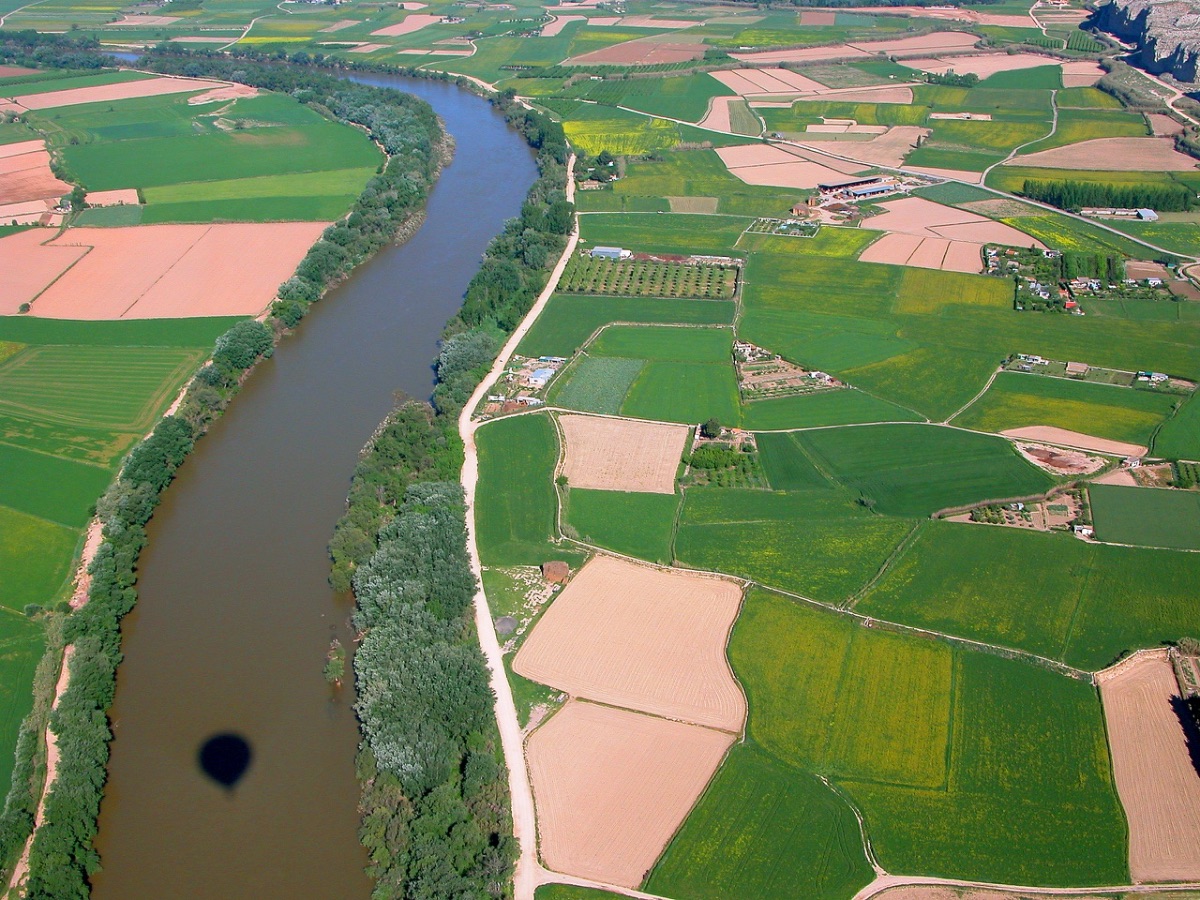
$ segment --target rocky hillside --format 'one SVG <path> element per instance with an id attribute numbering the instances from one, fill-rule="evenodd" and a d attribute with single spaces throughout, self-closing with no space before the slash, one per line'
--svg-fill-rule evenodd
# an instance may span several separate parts
<path id="1" fill-rule="evenodd" d="M 1181 82 L 1200 83 L 1200 3 L 1195 0 L 1110 0 L 1096 7 L 1096 20 L 1098 27 L 1139 48 L 1130 61 L 1155 74 L 1169 74 Z"/>

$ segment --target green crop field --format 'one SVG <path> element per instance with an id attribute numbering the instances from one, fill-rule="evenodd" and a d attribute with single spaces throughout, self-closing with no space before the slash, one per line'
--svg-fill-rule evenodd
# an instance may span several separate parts
<path id="1" fill-rule="evenodd" d="M 998 432 L 1021 427 L 1041 425 L 1058 427 L 1098 437 L 1147 445 L 1155 429 L 1169 414 L 1179 396 L 1125 387 L 1015 373 L 1001 373 L 983 397 L 953 421 L 955 425 L 985 431 Z"/>
<path id="2" fill-rule="evenodd" d="M 572 488 L 569 493 L 567 521 L 582 541 L 653 562 L 669 564 L 672 558 L 671 549 L 674 519 L 680 498 L 673 494 L 630 493 Z"/>
<path id="3" fill-rule="evenodd" d="M 1194 393 L 1179 409 L 1171 419 L 1166 422 L 1155 436 L 1153 447 L 1154 454 L 1165 458 L 1174 459 L 1200 460 L 1200 401 Z"/>
<path id="4" fill-rule="evenodd" d="M 924 516 L 945 508 L 959 506 L 985 500 L 1029 495 L 1047 490 L 1054 481 L 1046 474 L 1021 458 L 1007 441 L 942 427 L 900 424 L 808 430 L 792 434 L 797 454 L 806 455 L 818 468 L 846 486 L 868 505 L 882 513 L 903 516 Z"/>
<path id="5" fill-rule="evenodd" d="M 915 413 L 856 390 L 837 390 L 755 401 L 743 405 L 742 422 L 745 428 L 755 431 L 869 423 L 874 422 L 914 421 L 920 419 Z"/>
<path id="6" fill-rule="evenodd" d="M 626 396 L 645 365 L 645 360 L 634 359 L 584 356 L 569 372 L 568 379 L 550 393 L 550 402 L 570 409 L 614 415 L 618 414 Z"/>
<path id="7" fill-rule="evenodd" d="M 70 566 L 78 541 L 78 532 L 74 529 L 6 507 L 0 507 L 0 570 L 5 573 L 0 585 L 0 605 L 7 610 L 20 612 L 27 604 L 48 605 L 57 598 L 69 582 Z"/>
<path id="8" fill-rule="evenodd" d="M 476 507 L 476 527 L 480 556 L 485 565 L 535 565 L 545 561 L 548 543 L 554 539 L 557 505 L 553 477 L 558 451 L 554 425 L 546 414 L 502 418 L 486 425 L 477 432 L 480 473 Z"/>
<path id="9" fill-rule="evenodd" d="M 620 900 L 624 895 L 602 890 L 579 887 L 574 885 L 554 884 L 542 884 L 535 891 L 535 900 Z"/>
<path id="10" fill-rule="evenodd" d="M 665 253 L 684 255 L 700 254 L 727 255 L 741 233 L 750 223 L 747 219 L 729 216 L 706 216 L 702 219 L 685 214 L 636 215 L 601 214 L 588 214 L 580 219 L 581 239 L 592 245 L 618 246 L 637 252 Z"/>
<path id="11" fill-rule="evenodd" d="M 863 628 L 852 620 L 759 590 L 749 595 L 731 638 L 730 658 L 750 701 L 749 736 L 758 744 L 799 769 L 827 774 L 859 804 L 879 860 L 889 870 L 1027 884 L 1125 883 L 1126 872 L 1123 816 L 1113 788 L 1101 709 L 1093 687 L 1020 662 L 950 648 L 945 644 Z"/>
<path id="12" fill-rule="evenodd" d="M 820 471 L 797 442 L 793 433 L 774 432 L 759 434 L 756 438 L 762 464 L 772 489 L 779 491 L 792 491 L 831 487 L 836 483 Z"/>
<path id="13" fill-rule="evenodd" d="M 562 292 L 643 297 L 689 298 L 712 300 L 728 299 L 733 296 L 738 270 L 731 266 L 688 265 L 645 261 L 615 261 L 574 256 L 568 264 L 559 287 Z"/>
<path id="14" fill-rule="evenodd" d="M 721 488 L 692 488 L 687 491 L 676 541 L 676 558 L 685 565 L 724 572 L 827 602 L 840 602 L 862 587 L 875 573 L 912 526 L 907 522 L 871 514 L 843 492 L 829 485 L 785 493 Z"/>
<path id="15" fill-rule="evenodd" d="M 610 322 L 633 322 L 675 324 L 731 324 L 736 309 L 733 303 L 722 301 L 703 302 L 682 300 L 587 297 L 555 295 L 519 346 L 519 353 L 530 356 L 550 355 L 569 356 L 597 329 Z"/>
<path id="16" fill-rule="evenodd" d="M 691 424 L 702 422 L 714 417 L 723 423 L 732 425 L 740 422 L 740 402 L 732 360 L 721 363 L 704 363 L 668 360 L 650 360 L 639 372 L 622 404 L 621 414 L 632 417 Z"/>
<path id="17" fill-rule="evenodd" d="M 1028 651 L 1093 671 L 1111 664 L 1121 653 L 1175 639 L 1171 635 L 1187 634 L 1200 613 L 1200 601 L 1193 587 L 1200 574 L 1200 556 L 1190 553 L 1084 544 L 1070 536 L 968 524 L 936 522 L 930 524 L 855 609 L 860 613 Z"/>
<path id="18" fill-rule="evenodd" d="M 732 329 L 702 328 L 685 328 L 654 326 L 625 326 L 615 325 L 604 329 L 589 348 L 589 353 L 596 356 L 619 357 L 638 359 L 709 363 L 726 363 L 731 359 L 733 336 Z"/>
<path id="19" fill-rule="evenodd" d="M 1019 155 L 1036 152 L 1092 139 L 1128 136 L 1146 136 L 1149 132 L 1146 121 L 1140 114 L 1120 109 L 1105 110 L 1097 109 L 1064 109 L 1059 112 L 1058 124 L 1054 134 L 1041 141 L 1022 148 Z"/>
<path id="20" fill-rule="evenodd" d="M 712 98 L 727 93 L 723 85 L 711 76 L 702 73 L 695 76 L 629 79 L 616 81 L 580 81 L 567 90 L 566 95 L 613 106 L 618 105 L 670 118 L 697 123 L 706 113 Z"/>
<path id="21" fill-rule="evenodd" d="M 1060 110 L 1069 108 L 1090 109 L 1121 109 L 1121 103 L 1117 98 L 1094 87 L 1077 87 L 1060 90 L 1056 96 L 1056 102 Z"/>
<path id="22" fill-rule="evenodd" d="M 1103 541 L 1140 546 L 1200 550 L 1200 492 L 1168 490 L 1110 485 L 1091 485 L 1088 490 L 1097 538 Z"/>
<path id="23" fill-rule="evenodd" d="M 1012 89 L 1031 90 L 1056 90 L 1062 88 L 1061 67 L 1057 65 L 1049 65 L 1024 69 L 998 72 L 979 82 L 978 89 L 985 90 L 1008 90 Z"/>
<path id="24" fill-rule="evenodd" d="M 31 686 L 35 669 L 44 649 L 44 641 L 41 627 L 18 614 L 6 614 L 0 627 L 0 758 L 3 762 L 4 781 L 11 781 L 11 769 L 21 722 L 31 710 L 33 701 Z"/>
<path id="25" fill-rule="evenodd" d="M 814 776 L 785 765 L 751 743 L 735 745 L 713 781 L 651 873 L 644 889 L 663 896 L 696 898 L 700 900 L 739 900 L 752 897 L 764 900 L 788 900 L 801 896 L 815 900 L 842 900 L 871 880 L 872 873 L 863 851 L 857 821 L 848 805 Z"/>

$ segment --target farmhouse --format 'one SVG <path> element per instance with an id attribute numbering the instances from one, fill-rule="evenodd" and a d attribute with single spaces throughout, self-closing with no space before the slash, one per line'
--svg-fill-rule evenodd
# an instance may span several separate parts
<path id="1" fill-rule="evenodd" d="M 589 251 L 591 258 L 598 259 L 621 260 L 630 259 L 632 256 L 632 252 L 626 249 L 616 247 L 598 246 Z"/>
<path id="2" fill-rule="evenodd" d="M 1065 374 L 1070 377 L 1083 377 L 1087 375 L 1089 368 L 1087 364 L 1076 362 L 1067 362 L 1065 370 Z"/>

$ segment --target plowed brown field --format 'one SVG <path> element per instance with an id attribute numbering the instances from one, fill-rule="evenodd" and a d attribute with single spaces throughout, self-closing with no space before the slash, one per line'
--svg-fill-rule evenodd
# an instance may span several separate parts
<path id="1" fill-rule="evenodd" d="M 732 735 L 705 728 L 573 700 L 529 737 L 526 753 L 537 810 L 540 851 L 546 866 L 556 871 L 635 889 L 643 880 L 711 778 L 734 739 Z"/>
<path id="2" fill-rule="evenodd" d="M 587 699 L 731 731 L 740 730 L 746 716 L 745 701 L 728 665 L 725 651 L 728 635 L 740 606 L 741 590 L 733 581 L 679 571 L 668 571 L 607 556 L 597 556 L 584 567 L 536 624 L 513 661 L 514 670 L 525 677 Z"/>
<path id="3" fill-rule="evenodd" d="M 566 450 L 563 471 L 572 487 L 669 494 L 674 492 L 675 478 L 686 442 L 688 429 L 684 426 L 577 415 L 562 415 L 559 420 L 565 435 Z"/>

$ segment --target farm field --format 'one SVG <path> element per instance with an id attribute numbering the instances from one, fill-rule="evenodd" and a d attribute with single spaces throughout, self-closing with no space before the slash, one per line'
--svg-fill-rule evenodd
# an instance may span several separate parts
<path id="1" fill-rule="evenodd" d="M 623 262 L 575 257 L 568 265 L 558 289 L 568 293 L 576 293 L 644 297 L 688 298 L 708 300 L 730 299 L 733 295 L 736 279 L 736 268 L 633 261 Z"/>
<path id="2" fill-rule="evenodd" d="M 917 871 L 1005 883 L 1122 883 L 1127 877 L 1122 816 L 1114 791 L 1101 714 L 1093 688 L 1037 667 L 860 626 L 849 619 L 762 591 L 752 592 L 734 630 L 729 654 L 750 702 L 749 736 L 761 747 L 800 771 L 823 771 L 859 805 L 880 861 L 889 871 Z M 1074 851 L 1087 846 L 1086 861 Z M 872 775 L 879 763 L 887 775 Z"/>
<path id="3" fill-rule="evenodd" d="M 958 426 L 997 433 L 1011 429 L 1041 425 L 1057 427 L 1103 438 L 1147 446 L 1156 429 L 1170 413 L 1179 396 L 1152 391 L 1017 373 L 1001 373 L 984 396 L 953 421 Z"/>
<path id="4" fill-rule="evenodd" d="M 562 470 L 568 485 L 585 488 L 647 493 L 674 494 L 675 478 L 688 436 L 686 427 L 587 416 L 563 415 L 557 420 L 566 445 Z"/>
<path id="5" fill-rule="evenodd" d="M 480 474 L 477 495 L 476 528 L 480 555 L 485 565 L 537 565 L 544 561 L 545 547 L 554 538 L 557 503 L 553 481 L 558 449 L 554 426 L 547 415 L 539 414 L 500 419 L 480 429 L 477 434 Z M 527 490 L 513 491 L 509 486 L 518 482 L 529 486 Z"/>
<path id="6" fill-rule="evenodd" d="M 1102 669 L 1130 649 L 1157 646 L 1187 632 L 1200 609 L 1192 584 L 1200 574 L 1200 559 L 1196 554 L 1082 543 L 1071 536 L 957 523 L 936 522 L 925 525 L 918 537 L 855 606 L 858 613 L 1027 651 L 1091 671 Z M 1011 559 L 1021 559 L 1020 567 L 1007 564 Z"/>
<path id="7" fill-rule="evenodd" d="M 674 519 L 680 500 L 675 494 L 643 494 L 570 488 L 566 520 L 580 540 L 620 553 L 661 564 L 671 563 Z"/>
<path id="8" fill-rule="evenodd" d="M 1165 423 L 1155 436 L 1153 450 L 1154 454 L 1173 459 L 1200 459 L 1200 404 L 1194 395 L 1189 400 L 1185 401 L 1175 415 Z"/>
<path id="9" fill-rule="evenodd" d="M 1103 541 L 1138 546 L 1200 550 L 1200 493 L 1194 492 L 1093 484 L 1088 490 L 1097 538 Z"/>
<path id="10" fill-rule="evenodd" d="M 921 418 L 916 413 L 856 390 L 839 390 L 771 399 L 759 400 L 743 404 L 742 421 L 744 428 L 755 431 L 860 424 L 874 422 L 917 421 Z"/>

